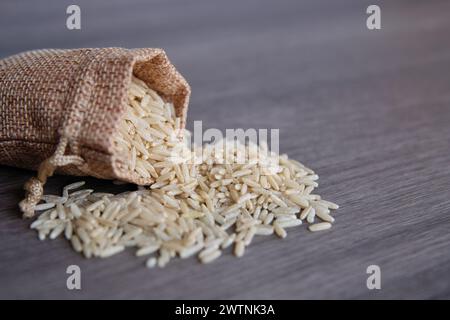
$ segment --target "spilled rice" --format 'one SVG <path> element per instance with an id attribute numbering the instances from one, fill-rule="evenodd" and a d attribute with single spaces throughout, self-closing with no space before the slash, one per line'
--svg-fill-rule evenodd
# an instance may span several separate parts
<path id="1" fill-rule="evenodd" d="M 70 241 L 74 250 L 83 254 L 86 258 L 95 257 L 105 258 L 119 253 L 128 247 L 136 248 L 136 256 L 146 256 L 146 267 L 164 267 L 171 259 L 178 257 L 184 259 L 195 255 L 203 263 L 209 263 L 220 257 L 224 249 L 231 247 L 235 256 L 242 257 L 255 236 L 269 236 L 274 234 L 282 239 L 286 237 L 288 228 L 300 226 L 303 222 L 309 224 L 308 229 L 313 232 L 329 229 L 334 221 L 330 211 L 339 208 L 336 204 L 324 200 L 312 191 L 318 186 L 318 176 L 310 169 L 298 162 L 272 153 L 264 146 L 238 144 L 233 148 L 226 148 L 227 143 L 190 148 L 186 141 L 189 136 L 180 129 L 180 119 L 176 115 L 173 105 L 166 102 L 140 80 L 133 78 L 129 93 L 129 107 L 125 114 L 115 141 L 116 148 L 129 156 L 127 169 L 142 177 L 153 179 L 154 183 L 149 187 L 142 187 L 138 190 L 115 195 L 95 192 L 91 189 L 81 189 L 85 182 L 78 182 L 65 187 L 61 196 L 45 195 L 36 210 L 40 215 L 31 225 L 31 229 L 36 229 L 41 240 L 63 236 Z M 237 160 L 240 154 L 248 155 L 245 162 Z"/>

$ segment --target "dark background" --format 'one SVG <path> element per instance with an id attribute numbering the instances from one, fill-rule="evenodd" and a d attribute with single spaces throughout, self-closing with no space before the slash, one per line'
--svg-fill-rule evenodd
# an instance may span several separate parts
<path id="1" fill-rule="evenodd" d="M 315 169 L 321 178 L 318 194 L 340 204 L 335 225 L 329 232 L 310 234 L 304 226 L 290 231 L 286 239 L 257 238 L 240 260 L 227 253 L 212 265 L 202 266 L 194 259 L 173 261 L 164 269 L 146 270 L 143 259 L 134 258 L 132 250 L 106 260 L 85 260 L 73 251 L 64 239 L 39 242 L 36 233 L 28 228 L 30 221 L 21 220 L 17 205 L 23 194 L 22 185 L 33 173 L 0 165 L 0 298 L 230 298 L 235 299 L 258 298 L 450 298 L 450 1 L 334 1 L 261 0 L 243 1 L 174 1 L 170 0 L 34 1 L 2 0 L 0 4 L 0 57 L 31 49 L 117 46 L 130 47 L 162 47 L 193 88 L 188 121 L 203 120 L 205 128 L 280 128 L 281 151 Z M 73 2 L 81 7 L 82 30 L 72 32 L 65 27 L 66 7 Z M 77 263 L 82 269 L 82 291 L 66 290 L 66 266 Z M 366 28 L 366 9 L 369 4 L 380 4 L 382 12 L 382 30 L 371 31 Z M 373 264 L 380 265 L 382 274 L 382 290 L 369 291 L 366 287 L 366 267 Z M 57 193 L 63 185 L 79 179 L 59 176 L 50 179 L 45 191 Z M 87 179 L 89 187 L 118 192 L 124 189 L 106 181 Z"/>

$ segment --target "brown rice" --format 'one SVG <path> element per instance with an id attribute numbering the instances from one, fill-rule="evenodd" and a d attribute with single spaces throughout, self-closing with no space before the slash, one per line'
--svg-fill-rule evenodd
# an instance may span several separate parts
<path id="1" fill-rule="evenodd" d="M 251 155 L 262 150 L 264 146 L 237 144 L 237 149 L 217 148 L 218 144 L 205 146 L 204 150 L 192 149 L 182 140 L 190 134 L 182 130 L 172 104 L 164 101 L 159 95 L 140 80 L 134 77 L 129 92 L 129 106 L 120 128 L 120 134 L 115 139 L 115 147 L 123 153 L 129 155 L 129 169 L 143 177 L 153 177 L 156 182 L 150 187 L 115 195 L 94 192 L 90 189 L 78 190 L 85 182 L 77 182 L 64 187 L 62 196 L 48 195 L 43 197 L 43 203 L 36 206 L 36 211 L 43 211 L 31 225 L 31 229 L 36 229 L 41 240 L 48 238 L 53 239 L 63 234 L 70 241 L 75 251 L 83 253 L 85 257 L 108 257 L 119 253 L 128 247 L 136 247 L 136 256 L 150 256 L 146 263 L 147 267 L 164 267 L 173 257 L 187 258 L 196 254 L 202 263 L 209 263 L 220 257 L 223 250 L 234 244 L 234 253 L 238 258 L 243 255 L 247 246 L 251 244 L 255 235 L 276 235 L 284 239 L 287 235 L 286 228 L 300 226 L 305 218 L 309 225 L 309 230 L 314 232 L 329 229 L 334 219 L 329 212 L 339 207 L 335 204 L 311 193 L 317 185 L 318 176 L 310 169 L 298 162 L 269 152 L 261 159 L 252 158 L 244 164 L 225 161 L 244 151 Z M 200 164 L 193 163 L 198 152 L 205 157 Z M 316 218 L 324 222 L 315 223 Z"/>

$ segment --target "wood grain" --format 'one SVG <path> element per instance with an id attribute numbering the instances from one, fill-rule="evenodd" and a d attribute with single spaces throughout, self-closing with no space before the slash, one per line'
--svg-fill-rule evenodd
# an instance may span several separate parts
<path id="1" fill-rule="evenodd" d="M 450 3 L 446 1 L 277 1 L 217 1 L 203 0 L 192 2 L 159 0 L 155 1 L 132 0 L 77 1 L 82 10 L 82 31 L 70 31 L 65 28 L 65 8 L 72 2 L 46 0 L 38 2 L 5 0 L 0 3 L 0 56 L 42 47 L 88 47 L 92 46 L 163 47 L 194 88 L 188 120 L 202 120 L 206 128 L 280 128 L 282 151 L 314 168 L 320 176 L 319 194 L 341 205 L 335 225 L 330 232 L 311 234 L 303 227 L 291 231 L 285 240 L 270 238 L 257 239 L 242 259 L 236 259 L 229 252 L 215 263 L 204 267 L 194 260 L 175 261 L 163 270 L 146 270 L 142 259 L 136 259 L 130 251 L 106 260 L 85 260 L 72 251 L 65 240 L 38 242 L 35 232 L 28 229 L 30 222 L 20 219 L 17 204 L 22 196 L 21 186 L 33 173 L 0 165 L 0 298 L 144 298 L 169 299 L 210 298 L 214 299 L 281 298 L 355 298 L 359 299 L 402 298 L 450 298 L 450 71 L 450 44 L 448 40 Z M 382 7 L 382 30 L 370 32 L 365 25 L 365 8 L 374 2 Z M 76 264 L 82 268 L 82 291 L 66 290 L 66 266 Z M 380 265 L 382 273 L 382 290 L 369 291 L 366 287 L 366 267 L 373 264 Z M 78 179 L 59 176 L 48 181 L 47 192 L 58 193 L 62 186 Z M 110 182 L 88 179 L 88 184 L 100 190 L 119 191 L 127 187 L 114 186 Z"/>

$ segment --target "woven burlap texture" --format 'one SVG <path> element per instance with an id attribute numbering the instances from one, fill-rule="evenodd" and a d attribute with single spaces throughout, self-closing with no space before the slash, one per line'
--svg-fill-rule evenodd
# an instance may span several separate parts
<path id="1" fill-rule="evenodd" d="M 48 50 L 30 51 L 0 60 L 0 164 L 38 170 L 38 175 L 26 184 L 27 196 L 20 206 L 26 216 L 33 216 L 34 205 L 39 201 L 46 179 L 55 172 L 73 175 L 88 175 L 105 179 L 118 179 L 142 185 L 152 184 L 152 180 L 143 178 L 127 169 L 128 155 L 118 153 L 112 141 L 127 104 L 127 91 L 133 74 L 145 82 L 167 100 L 172 101 L 184 128 L 191 87 L 170 62 L 163 50 L 150 48 L 138 49 L 110 48 L 96 48 L 94 49 Z"/>

